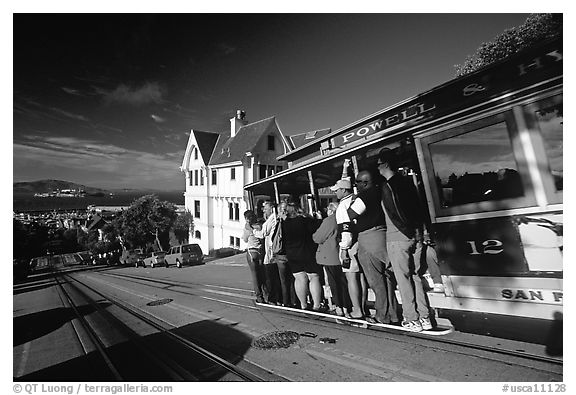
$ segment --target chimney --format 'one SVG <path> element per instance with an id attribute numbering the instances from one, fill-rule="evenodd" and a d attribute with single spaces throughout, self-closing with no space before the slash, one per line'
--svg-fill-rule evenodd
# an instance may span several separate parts
<path id="1" fill-rule="evenodd" d="M 231 129 L 231 137 L 234 137 L 240 128 L 248 123 L 245 119 L 245 111 L 241 110 L 237 110 L 236 112 L 236 116 L 235 117 L 230 119 Z"/>

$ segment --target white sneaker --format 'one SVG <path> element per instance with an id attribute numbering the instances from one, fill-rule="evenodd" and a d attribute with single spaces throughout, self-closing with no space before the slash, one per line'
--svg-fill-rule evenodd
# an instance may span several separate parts
<path id="1" fill-rule="evenodd" d="M 430 330 L 434 327 L 433 326 L 429 318 L 421 318 L 420 317 L 419 322 L 423 330 Z"/>
<path id="2" fill-rule="evenodd" d="M 419 320 L 414 320 L 416 321 L 403 321 L 402 323 L 402 327 L 407 329 L 412 332 L 420 332 L 424 329 L 423 328 Z"/>
<path id="3" fill-rule="evenodd" d="M 445 291 L 444 285 L 442 284 L 434 284 L 434 286 L 432 292 L 437 293 L 444 293 Z"/>

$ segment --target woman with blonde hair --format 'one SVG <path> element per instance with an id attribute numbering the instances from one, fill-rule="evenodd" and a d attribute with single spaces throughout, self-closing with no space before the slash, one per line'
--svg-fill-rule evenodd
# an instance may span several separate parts
<path id="1" fill-rule="evenodd" d="M 288 198 L 286 202 L 286 217 L 282 222 L 282 230 L 284 246 L 289 268 L 293 275 L 296 295 L 302 309 L 308 309 L 308 296 L 310 293 L 313 304 L 312 310 L 317 311 L 321 311 L 326 307 L 321 305 L 322 299 L 322 287 L 320 278 L 321 270 L 315 259 L 316 245 L 312 239 L 312 235 L 318 226 L 320 221 L 314 218 L 302 215 L 298 213 L 299 205 L 299 201 L 293 198 Z"/>

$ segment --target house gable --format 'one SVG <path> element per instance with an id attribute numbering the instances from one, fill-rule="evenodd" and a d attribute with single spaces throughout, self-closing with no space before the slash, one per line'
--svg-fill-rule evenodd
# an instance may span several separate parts
<path id="1" fill-rule="evenodd" d="M 275 117 L 271 117 L 263 120 L 248 124 L 240 128 L 233 138 L 229 138 L 225 141 L 218 141 L 218 142 L 209 163 L 211 165 L 219 165 L 233 162 L 242 161 L 247 152 L 252 152 L 258 147 L 262 140 L 267 138 L 264 136 L 273 135 L 277 136 L 283 145 L 283 153 L 288 152 L 289 146 L 285 138 L 277 125 Z"/>
<path id="2" fill-rule="evenodd" d="M 191 130 L 187 146 L 181 168 L 182 171 L 186 171 L 190 169 L 190 163 L 194 158 L 194 152 L 196 148 L 198 151 L 198 160 L 204 165 L 208 164 L 216 146 L 218 145 L 218 141 L 222 139 L 222 133 L 218 133 L 195 130 Z"/>

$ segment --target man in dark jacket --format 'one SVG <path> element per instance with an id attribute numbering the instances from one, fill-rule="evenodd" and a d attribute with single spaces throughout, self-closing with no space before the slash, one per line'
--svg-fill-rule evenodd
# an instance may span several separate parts
<path id="1" fill-rule="evenodd" d="M 387 324 L 398 323 L 397 309 L 398 305 L 395 294 L 396 285 L 392 274 L 386 247 L 386 236 L 385 217 L 381 203 L 381 193 L 374 183 L 370 171 L 363 170 L 356 175 L 356 183 L 359 193 L 347 211 L 349 217 L 356 222 L 355 229 L 358 235 L 358 259 L 368 282 L 375 295 L 375 305 L 376 315 L 372 318 L 366 320 Z"/>
<path id="2" fill-rule="evenodd" d="M 379 152 L 378 165 L 378 171 L 386 180 L 382 186 L 382 201 L 386 216 L 386 240 L 388 253 L 401 295 L 404 319 L 402 326 L 415 332 L 432 329 L 432 325 L 429 317 L 429 306 L 420 273 L 420 257 L 416 250 L 421 251 L 421 244 L 423 240 L 423 214 L 416 188 L 411 180 L 397 173 L 397 163 L 394 153 L 389 149 L 385 148 Z"/>

